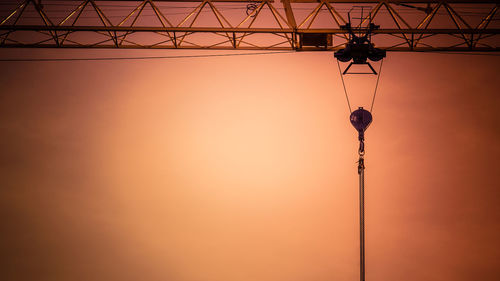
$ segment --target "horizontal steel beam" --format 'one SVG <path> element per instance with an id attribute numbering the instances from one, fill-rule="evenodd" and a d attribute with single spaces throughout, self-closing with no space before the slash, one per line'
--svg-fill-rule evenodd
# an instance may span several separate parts
<path id="1" fill-rule="evenodd" d="M 419 4 L 437 3 L 441 2 L 451 4 L 477 4 L 500 3 L 500 1 L 496 0 L 476 0 L 478 1 L 470 0 L 445 0 L 441 1 L 437 0 L 324 0 L 324 2 L 333 3 L 357 4 L 362 3 L 374 3 L 385 2 L 391 4 Z M 203 0 L 156 0 L 153 2 L 203 2 Z M 142 0 L 96 0 L 96 2 L 142 2 Z M 321 2 L 321 0 L 290 0 L 291 3 L 317 3 Z M 243 2 L 247 3 L 254 2 L 251 0 L 211 0 L 211 2 Z M 78 2 L 82 0 L 51 0 L 51 2 Z M 272 3 L 279 2 L 283 2 L 280 0 L 267 0 L 268 2 Z M 41 3 L 46 2 L 43 0 L 41 0 Z"/>
<path id="2" fill-rule="evenodd" d="M 154 2 L 173 2 L 171 3 L 178 2 L 203 2 L 203 0 L 154 0 Z M 144 0 L 93 0 L 96 2 L 141 2 Z M 253 1 L 251 0 L 212 0 L 209 2 L 225 2 L 248 3 Z M 51 2 L 80 2 L 83 0 L 51 0 Z M 266 0 L 269 2 L 273 3 L 276 1 L 274 0 Z M 42 4 L 47 1 L 41 0 Z"/>
<path id="3" fill-rule="evenodd" d="M 184 49 L 189 50 L 198 49 L 221 50 L 248 50 L 255 51 L 259 50 L 282 51 L 335 51 L 343 48 L 343 46 L 323 48 L 309 47 L 304 47 L 300 49 L 293 49 L 289 47 L 270 47 L 266 48 L 262 47 L 254 47 L 248 46 L 235 48 L 226 46 L 219 46 L 202 48 L 194 46 L 184 46 L 180 47 L 168 46 L 151 46 L 140 48 L 136 46 L 127 45 L 123 45 L 118 48 L 121 49 Z M 471 52 L 470 48 L 466 47 L 418 47 L 414 48 L 402 47 L 393 47 L 391 48 L 380 48 L 393 52 Z M 75 49 L 85 49 L 89 48 L 100 49 L 116 49 L 117 47 L 111 44 L 105 45 L 66 45 L 62 46 L 54 44 L 45 44 L 37 46 L 26 44 L 10 44 L 9 47 L 16 48 L 34 48 L 32 47 L 48 49 L 56 48 Z M 476 47 L 473 52 L 500 52 L 500 47 L 491 48 L 485 47 Z"/>
<path id="4" fill-rule="evenodd" d="M 325 2 L 334 3 L 356 4 L 363 3 L 376 3 L 385 2 L 389 4 L 436 4 L 440 2 L 450 4 L 496 4 L 494 3 L 500 4 L 500 1 L 496 0 L 479 0 L 475 1 L 471 0 L 445 0 L 441 1 L 433 0 L 388 0 L 384 1 L 378 0 L 325 0 Z M 290 0 L 291 3 L 317 3 L 321 2 L 321 0 Z"/>
<path id="5" fill-rule="evenodd" d="M 19 0 L 10 11 L 3 11 L 0 20 L 0 48 L 50 48 L 54 47 L 63 48 L 212 49 L 281 50 L 335 50 L 345 46 L 350 36 L 348 31 L 342 28 L 347 22 L 346 5 L 362 3 L 374 3 L 364 11 L 357 11 L 360 15 L 352 16 L 359 22 L 353 23 L 358 33 L 367 33 L 370 21 L 378 24 L 381 28 L 372 32 L 374 43 L 380 48 L 388 50 L 421 51 L 498 51 L 500 47 L 499 0 L 472 1 L 458 0 L 441 1 L 409 0 L 394 1 L 388 0 L 276 0 L 258 0 L 250 2 L 246 0 L 120 0 L 116 1 L 86 0 L 64 0 L 47 2 L 38 0 Z M 107 5 L 110 2 L 118 3 L 128 1 L 130 9 L 115 9 L 118 5 Z M 468 15 L 475 7 L 479 8 L 474 15 L 480 17 L 472 21 Z M 408 7 L 420 10 L 411 14 L 403 13 Z M 182 2 L 197 2 L 196 5 L 175 5 Z M 235 2 L 230 9 L 223 2 Z M 317 37 L 326 38 L 318 41 L 306 39 Z M 161 2 L 174 4 L 172 6 L 157 5 Z M 425 7 L 411 4 L 432 4 Z M 171 7 L 181 8 L 172 13 Z M 64 9 L 57 3 L 66 4 Z M 319 34 L 310 37 L 305 34 Z M 477 6 L 478 2 L 486 5 Z M 254 4 L 250 9 L 248 3 Z M 453 5 L 459 3 L 468 5 Z"/>
<path id="6" fill-rule="evenodd" d="M 10 26 L 2 25 L 0 30 L 9 31 L 67 31 L 71 32 L 84 31 L 123 32 L 190 32 L 205 33 L 214 32 L 223 33 L 227 32 L 248 33 L 315 33 L 338 34 L 350 34 L 346 29 L 302 29 L 280 28 L 229 28 L 207 27 L 146 27 L 136 26 L 132 27 L 118 26 L 36 26 L 24 25 Z M 373 34 L 500 34 L 500 29 L 380 29 L 372 31 Z M 357 29 L 357 31 L 367 31 L 364 29 Z"/>

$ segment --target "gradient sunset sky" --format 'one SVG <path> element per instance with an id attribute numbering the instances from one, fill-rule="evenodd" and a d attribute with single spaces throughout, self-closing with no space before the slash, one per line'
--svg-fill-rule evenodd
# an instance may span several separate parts
<path id="1" fill-rule="evenodd" d="M 357 136 L 348 119 L 349 115 L 336 63 L 331 52 L 299 52 L 267 55 L 131 61 L 0 62 L 0 210 L 2 226 L 0 242 L 2 280 L 34 280 L 41 281 L 77 280 L 261 281 L 358 281 L 358 235 Z M 499 56 L 404 53 L 387 53 L 373 114 L 374 121 L 366 133 L 366 176 L 367 280 L 444 281 L 497 280 L 500 272 L 500 240 L 499 141 L 500 133 Z M 0 57 L 97 57 L 220 54 L 228 51 L 38 50 L 2 49 Z M 345 78 L 353 107 L 369 105 L 375 83 L 375 76 L 350 76 Z"/>

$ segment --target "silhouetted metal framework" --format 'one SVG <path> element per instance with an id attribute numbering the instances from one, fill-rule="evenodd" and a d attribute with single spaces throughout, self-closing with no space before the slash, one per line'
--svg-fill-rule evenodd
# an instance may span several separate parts
<path id="1" fill-rule="evenodd" d="M 373 41 L 379 48 L 395 51 L 500 51 L 498 11 L 500 1 L 425 1 L 421 0 L 391 1 L 298 0 L 264 1 L 218 0 L 178 0 L 174 1 L 160 0 L 99 1 L 95 0 L 62 0 L 56 1 L 25 0 L 21 1 L 1 1 L 0 6 L 0 47 L 81 48 L 223 49 L 270 50 L 337 50 L 346 43 L 347 31 L 339 27 L 346 23 L 348 11 L 360 30 L 367 28 L 370 19 L 381 27 L 374 31 Z M 314 43 L 315 38 L 327 38 Z"/>

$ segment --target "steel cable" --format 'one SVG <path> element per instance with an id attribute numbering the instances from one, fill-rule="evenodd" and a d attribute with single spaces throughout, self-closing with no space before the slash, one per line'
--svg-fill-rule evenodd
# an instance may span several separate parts
<path id="1" fill-rule="evenodd" d="M 373 108 L 376 96 L 379 83 L 379 81 L 381 74 L 382 67 L 384 59 L 382 59 L 380 65 L 378 74 L 375 88 L 374 93 L 372 100 L 372 103 L 370 109 L 370 113 L 372 113 L 373 112 Z"/>
<path id="2" fill-rule="evenodd" d="M 343 77 L 342 70 L 341 72 L 340 64 L 338 60 L 336 60 L 337 62 L 338 68 L 342 83 L 345 95 L 347 101 L 348 109 L 349 107 L 349 112 L 352 113 L 352 111 L 348 95 L 345 84 Z"/>

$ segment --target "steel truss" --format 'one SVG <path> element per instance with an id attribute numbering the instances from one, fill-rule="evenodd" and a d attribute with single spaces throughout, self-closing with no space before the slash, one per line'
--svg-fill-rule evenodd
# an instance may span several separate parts
<path id="1" fill-rule="evenodd" d="M 373 42 L 380 48 L 395 51 L 500 51 L 498 12 L 500 1 L 420 1 L 416 0 L 396 1 L 283 0 L 279 3 L 269 0 L 254 1 L 232 0 L 133 0 L 129 1 L 63 0 L 46 1 L 36 0 L 8 1 L 0 4 L 0 47 L 59 48 L 134 48 L 157 49 L 235 49 L 258 50 L 335 50 L 341 48 L 346 42 L 348 32 L 340 27 L 347 23 L 347 15 L 349 11 L 354 25 L 362 31 L 372 21 L 381 27 L 374 32 Z M 328 37 L 328 44 L 317 46 L 304 44 L 303 38 L 309 34 L 320 34 Z"/>

